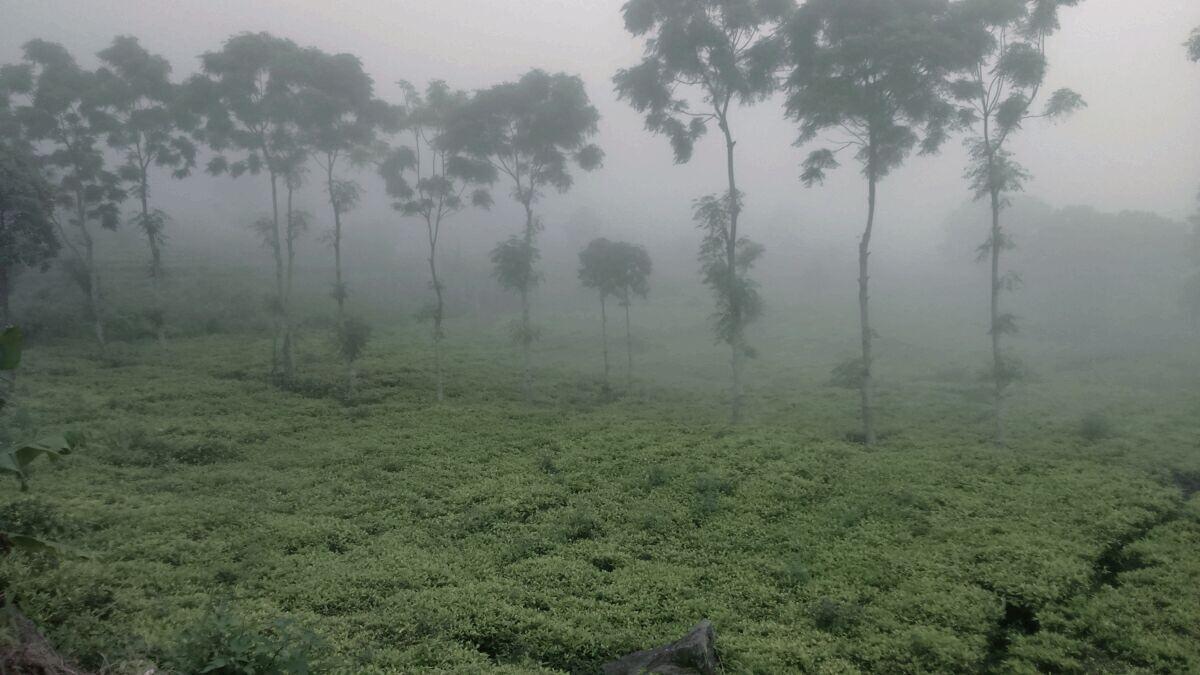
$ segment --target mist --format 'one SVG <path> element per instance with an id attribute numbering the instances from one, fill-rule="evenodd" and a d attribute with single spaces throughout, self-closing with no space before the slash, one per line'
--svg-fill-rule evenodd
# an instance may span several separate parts
<path id="1" fill-rule="evenodd" d="M 0 501 L 0 578 L 16 622 L 0 631 L 0 664 L 9 672 L 1188 672 L 1199 669 L 1200 536 L 1200 7 L 1192 0 L 505 0 L 284 1 L 0 0 L 0 472 L 13 479 Z"/>

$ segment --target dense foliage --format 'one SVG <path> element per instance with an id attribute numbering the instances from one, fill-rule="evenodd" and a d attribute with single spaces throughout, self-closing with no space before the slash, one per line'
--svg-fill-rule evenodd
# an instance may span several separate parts
<path id="1" fill-rule="evenodd" d="M 36 472 L 34 497 L 13 498 L 0 512 L 96 555 L 41 574 L 35 560 L 7 559 L 2 572 L 56 644 L 87 666 L 145 659 L 185 667 L 225 653 L 248 659 L 309 644 L 299 632 L 271 628 L 281 617 L 322 637 L 328 646 L 307 652 L 347 672 L 521 672 L 589 670 L 608 658 L 674 638 L 703 615 L 718 625 L 721 653 L 730 672 L 930 672 L 1015 670 L 1188 672 L 1200 667 L 1196 548 L 1200 543 L 1195 440 L 1200 434 L 1189 375 L 1195 355 L 1179 354 L 1180 369 L 1131 359 L 1057 372 L 1052 380 L 1027 385 L 1013 412 L 1031 423 L 1012 428 L 1009 450 L 994 449 L 984 433 L 965 432 L 988 406 L 970 377 L 920 375 L 946 368 L 947 350 L 933 344 L 886 371 L 881 445 L 872 452 L 839 436 L 854 426 L 853 393 L 827 389 L 807 363 L 836 356 L 828 349 L 756 368 L 752 425 L 730 432 L 721 422 L 720 367 L 706 356 L 707 339 L 684 307 L 658 306 L 679 328 L 653 342 L 638 371 L 653 386 L 644 394 L 613 402 L 590 377 L 559 367 L 538 369 L 546 404 L 530 410 L 509 384 L 521 376 L 491 356 L 506 340 L 500 332 L 452 343 L 447 407 L 426 404 L 433 376 L 420 327 L 382 339 L 365 359 L 358 403 L 347 407 L 328 397 L 342 377 L 336 362 L 314 364 L 306 394 L 279 392 L 258 371 L 253 346 L 237 336 L 175 340 L 186 368 L 164 366 L 148 347 L 114 347 L 107 358 L 81 356 L 75 343 L 37 349 L 25 365 L 26 429 L 72 424 L 92 430 L 92 450 Z M 787 325 L 810 345 L 825 344 L 843 328 Z M 1081 435 L 1082 420 L 1097 409 L 1107 411 L 1108 432 L 1090 440 Z M 576 362 L 578 351 L 562 343 L 545 358 Z M 301 353 L 320 353 L 316 341 L 299 345 Z"/>
<path id="2" fill-rule="evenodd" d="M 263 32 L 237 34 L 199 58 L 199 73 L 176 84 L 171 64 L 126 35 L 114 39 L 90 71 L 58 43 L 33 39 L 0 76 L 0 471 L 13 491 L 0 505 L 0 605 L 20 606 L 70 659 L 102 672 L 257 673 L 358 672 L 594 672 L 605 660 L 673 638 L 704 616 L 716 622 L 728 672 L 1200 672 L 1200 468 L 1195 345 L 1157 334 L 1144 355 L 1096 350 L 1079 338 L 1096 327 L 1072 321 L 1072 284 L 1117 298 L 1091 310 L 1116 324 L 1116 307 L 1178 318 L 1177 298 L 1200 326 L 1200 257 L 1181 255 L 1188 232 L 1159 216 L 1044 207 L 1012 199 L 1029 178 L 1008 143 L 1028 121 L 1061 118 L 1085 105 L 1070 89 L 1046 94 L 1047 45 L 1069 0 L 629 0 L 621 15 L 642 59 L 613 78 L 618 93 L 684 164 L 714 124 L 725 143 L 722 189 L 690 201 L 700 234 L 699 279 L 716 301 L 706 327 L 680 288 L 654 307 L 658 330 L 632 330 L 631 305 L 649 294 L 652 259 L 641 245 L 595 237 L 579 254 L 578 282 L 601 303 L 602 380 L 574 367 L 596 353 L 592 319 L 561 311 L 533 362 L 535 290 L 556 278 L 542 269 L 543 198 L 572 190 L 578 173 L 601 169 L 600 116 L 580 76 L 538 69 L 474 92 L 402 82 L 398 105 L 381 100 L 363 62 Z M 739 187 L 735 114 L 777 94 L 805 152 L 800 181 L 820 184 L 849 150 L 866 180 L 865 228 L 858 243 L 858 316 L 846 317 L 810 296 L 802 320 L 772 315 L 753 270 L 766 251 L 743 228 L 748 194 Z M 990 260 L 990 365 L 983 383 L 969 372 L 983 357 L 934 305 L 883 310 L 891 326 L 912 321 L 923 330 L 897 338 L 874 331 L 870 264 L 881 183 L 917 153 L 934 154 L 957 133 L 966 136 L 968 189 L 989 208 L 987 227 L 949 236 L 950 258 L 987 231 L 981 257 Z M 164 285 L 167 215 L 153 206 L 152 176 L 187 178 L 198 164 L 214 175 L 260 176 L 269 213 L 253 226 L 272 258 L 270 271 L 212 270 L 181 255 Z M 343 257 L 349 215 L 373 192 L 352 173 L 369 165 L 397 213 L 427 235 L 432 356 L 404 301 L 356 306 L 395 320 L 370 323 L 347 310 L 354 261 Z M 519 316 L 507 337 L 482 312 L 449 313 L 442 253 L 446 223 L 471 208 L 489 208 L 503 186 L 525 217 L 489 254 L 495 285 L 520 297 Z M 1000 341 L 1017 323 L 1000 298 L 1020 281 L 1000 265 L 1017 232 L 1028 233 L 1030 279 L 1072 275 L 1044 300 L 1075 335 L 1041 331 L 1020 364 Z M 328 203 L 333 292 L 305 293 L 296 280 L 302 237 L 322 221 L 299 208 L 314 165 Z M 130 263 L 98 260 L 94 237 L 128 219 L 146 240 L 154 298 L 136 297 Z M 61 286 L 43 285 L 14 313 L 8 299 L 18 272 L 52 269 L 56 260 L 85 297 L 84 311 L 65 310 Z M 609 299 L 625 309 L 626 388 L 616 393 L 609 384 Z M 496 358 L 509 337 L 522 348 L 519 370 Z M 0 664 L 17 639 L 0 625 Z M 1189 59 L 1200 62 L 1200 32 L 1185 43 Z M 102 350 L 85 348 L 78 327 L 92 331 Z M 53 538 L 94 554 L 69 557 Z M 876 344 L 905 357 L 877 362 Z M 777 357 L 752 361 L 761 343 Z M 271 348 L 269 374 L 255 356 Z M 251 289 L 271 285 L 265 306 Z"/>

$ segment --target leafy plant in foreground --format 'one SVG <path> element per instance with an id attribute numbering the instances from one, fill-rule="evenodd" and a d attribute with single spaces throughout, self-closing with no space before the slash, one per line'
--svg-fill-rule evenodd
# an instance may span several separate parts
<path id="1" fill-rule="evenodd" d="M 178 644 L 166 655 L 164 665 L 176 672 L 187 673 L 213 673 L 219 675 L 305 675 L 316 670 L 314 657 L 324 646 L 315 634 L 287 619 L 278 620 L 268 627 L 256 626 L 222 606 L 211 610 L 202 618 L 184 631 Z"/>

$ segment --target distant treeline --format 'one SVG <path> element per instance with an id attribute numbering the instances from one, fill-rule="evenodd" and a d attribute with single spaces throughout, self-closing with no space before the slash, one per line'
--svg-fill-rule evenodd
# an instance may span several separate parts
<path id="1" fill-rule="evenodd" d="M 350 54 L 332 54 L 266 33 L 242 33 L 201 56 L 199 73 L 181 81 L 172 78 L 172 65 L 125 35 L 100 52 L 98 69 L 84 69 L 61 44 L 38 39 L 25 44 L 23 61 L 0 68 L 0 324 L 13 321 L 8 300 L 14 271 L 61 262 L 85 298 L 83 314 L 102 349 L 110 336 L 112 319 L 94 243 L 99 232 L 128 224 L 144 236 L 148 274 L 156 289 L 142 316 L 165 343 L 173 320 L 161 287 L 171 217 L 156 206 L 154 180 L 164 170 L 181 181 L 197 170 L 256 181 L 270 210 L 253 228 L 272 257 L 269 300 L 246 309 L 263 317 L 274 335 L 270 372 L 284 384 L 294 375 L 296 260 L 301 236 L 318 221 L 328 224 L 335 342 L 353 392 L 355 363 L 368 342 L 369 325 L 349 312 L 357 266 L 342 253 L 364 190 L 349 177 L 364 166 L 378 174 L 398 215 L 424 226 L 430 303 L 422 313 L 432 326 L 438 399 L 442 398 L 446 268 L 439 265 L 447 222 L 468 209 L 490 209 L 497 194 L 514 200 L 525 216 L 514 233 L 492 249 L 494 279 L 521 301 L 512 336 L 523 352 L 523 395 L 533 400 L 532 351 L 539 335 L 532 293 L 542 283 L 539 202 L 546 193 L 570 191 L 577 172 L 601 169 L 605 155 L 595 143 L 600 118 L 578 76 L 535 69 L 516 80 L 469 93 L 435 80 L 422 89 L 403 81 L 401 101 L 380 100 L 360 59 Z M 989 270 L 987 307 L 996 441 L 1004 441 L 1004 402 L 1023 367 L 1004 341 L 1019 328 L 1004 299 L 1026 281 L 1008 269 L 1003 254 L 1016 246 L 1005 213 L 1030 176 L 1014 155 L 1010 140 L 1029 124 L 1064 119 L 1087 104 L 1070 89 L 1046 90 L 1047 42 L 1060 27 L 1060 10 L 1075 0 L 631 0 L 622 8 L 626 29 L 645 45 L 642 61 L 614 74 L 617 95 L 644 116 L 647 131 L 666 137 L 677 163 L 690 162 L 695 145 L 711 132 L 726 150 L 720 169 L 726 189 L 694 199 L 694 216 L 704 238 L 699 253 L 701 277 L 714 296 L 713 327 L 717 341 L 730 349 L 732 419 L 742 416 L 744 360 L 756 355 L 745 331 L 764 311 L 753 269 L 765 248 L 748 237 L 740 218 L 753 188 L 738 182 L 737 111 L 780 95 L 805 151 L 801 181 L 813 187 L 844 162 L 854 163 L 864 177 L 865 217 L 857 263 L 861 356 L 837 370 L 860 389 L 864 442 L 875 441 L 871 284 L 872 241 L 881 204 L 878 186 L 914 154 L 933 154 L 959 136 L 969 151 L 966 194 L 988 205 L 989 223 L 975 249 Z M 606 325 L 608 297 L 625 306 L 648 291 L 649 257 L 635 245 L 599 239 L 582 254 L 580 279 L 599 294 Z M 1183 284 L 1184 306 L 1200 318 L 1200 280 L 1194 271 Z M 319 216 L 298 208 L 298 194 L 319 190 L 328 204 Z M 1105 233 L 1059 230 L 1054 236 L 1072 236 L 1080 252 Z M 1200 61 L 1199 31 L 1186 44 L 1188 57 Z"/>

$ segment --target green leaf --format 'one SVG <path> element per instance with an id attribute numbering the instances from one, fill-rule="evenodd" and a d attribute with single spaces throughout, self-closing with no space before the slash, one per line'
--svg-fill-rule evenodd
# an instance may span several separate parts
<path id="1" fill-rule="evenodd" d="M 11 446 L 0 455 L 0 474 L 7 474 L 17 479 L 21 486 L 22 491 L 27 490 L 28 468 L 38 457 L 45 456 L 51 461 L 56 461 L 64 455 L 70 454 L 75 444 L 64 435 L 59 435 L 36 440 Z"/>
<path id="2" fill-rule="evenodd" d="M 8 371 L 15 370 L 20 363 L 23 344 L 23 335 L 19 327 L 13 326 L 0 333 L 0 371 Z"/>

